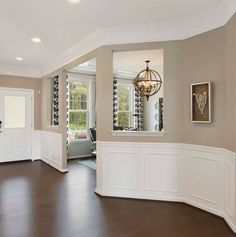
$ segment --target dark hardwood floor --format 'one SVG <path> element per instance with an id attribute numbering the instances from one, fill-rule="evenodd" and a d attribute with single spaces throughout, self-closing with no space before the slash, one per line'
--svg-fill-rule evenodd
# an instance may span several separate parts
<path id="1" fill-rule="evenodd" d="M 179 203 L 175 203 L 100 197 L 94 193 L 95 185 L 95 171 L 79 164 L 75 161 L 69 162 L 69 168 L 70 172 L 67 174 L 62 174 L 56 171 L 47 165 L 39 161 L 33 162 L 24 162 L 0 165 L 0 237 L 115 237 L 228 237 L 235 236 L 227 225 L 223 219 L 187 205 Z"/>

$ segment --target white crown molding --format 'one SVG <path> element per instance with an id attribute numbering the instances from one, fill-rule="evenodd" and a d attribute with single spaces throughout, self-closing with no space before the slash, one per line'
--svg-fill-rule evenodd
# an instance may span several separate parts
<path id="1" fill-rule="evenodd" d="M 225 25 L 234 14 L 236 11 L 236 0 L 224 0 L 220 5 L 216 5 L 214 8 L 208 9 L 198 14 L 196 14 L 182 21 L 163 24 L 156 24 L 130 25 L 111 27 L 107 27 L 99 29 L 76 44 L 72 47 L 66 50 L 56 58 L 53 64 L 47 66 L 43 72 L 43 76 L 67 64 L 93 50 L 101 46 L 106 45 L 149 42 L 161 41 L 182 40 L 208 31 Z"/>
<path id="2" fill-rule="evenodd" d="M 54 61 L 47 65 L 46 65 L 40 70 L 24 67 L 21 70 L 13 66 L 9 67 L 11 70 L 4 70 L 4 66 L 0 66 L 0 74 L 6 74 L 9 72 L 13 75 L 17 75 L 37 77 L 42 77 L 58 69 L 97 48 L 104 45 L 150 42 L 160 41 L 183 40 L 208 31 L 225 25 L 234 14 L 236 11 L 236 0 L 223 0 L 220 4 L 215 6 L 214 8 L 208 9 L 185 19 L 181 21 L 162 24 L 152 23 L 153 24 L 133 25 L 127 25 L 112 27 L 105 27 L 97 30 L 83 39 L 54 58 Z"/>

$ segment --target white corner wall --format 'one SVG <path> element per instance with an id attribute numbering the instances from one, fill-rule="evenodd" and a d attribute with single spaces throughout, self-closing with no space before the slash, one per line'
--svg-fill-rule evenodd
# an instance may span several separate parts
<path id="1" fill-rule="evenodd" d="M 106 196 L 147 199 L 184 202 L 220 216 L 224 218 L 234 232 L 236 232 L 235 205 L 235 153 L 229 151 L 221 148 L 182 144 L 151 143 L 101 142 L 97 142 L 97 185 L 96 192 L 101 195 Z"/>
<path id="2" fill-rule="evenodd" d="M 32 156 L 32 160 L 41 160 L 61 172 L 68 172 L 68 170 L 63 168 L 62 151 L 63 144 L 62 143 L 62 135 L 57 133 L 49 132 L 41 130 L 35 130 L 33 134 L 33 143 Z"/>

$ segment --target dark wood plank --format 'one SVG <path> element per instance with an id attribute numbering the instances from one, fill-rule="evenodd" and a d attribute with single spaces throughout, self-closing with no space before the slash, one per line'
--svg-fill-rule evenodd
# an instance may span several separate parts
<path id="1" fill-rule="evenodd" d="M 185 204 L 177 203 L 137 200 L 100 197 L 94 193 L 96 177 L 95 171 L 79 164 L 76 160 L 69 162 L 70 173 L 65 174 L 61 174 L 40 161 L 5 164 L 0 165 L 0 237 L 94 237 L 186 237 L 228 237 L 235 236 L 227 225 L 223 219 Z"/>

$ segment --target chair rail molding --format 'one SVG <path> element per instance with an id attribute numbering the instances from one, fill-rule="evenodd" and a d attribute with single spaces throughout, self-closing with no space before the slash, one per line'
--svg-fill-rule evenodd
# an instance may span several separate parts
<path id="1" fill-rule="evenodd" d="M 183 202 L 194 206 L 224 218 L 233 231 L 236 232 L 236 227 L 235 186 L 236 182 L 235 165 L 235 153 L 225 149 L 221 148 L 205 146 L 173 143 L 146 143 L 124 142 L 113 142 L 97 141 L 97 182 L 96 193 L 105 196 L 158 200 L 173 201 Z"/>

